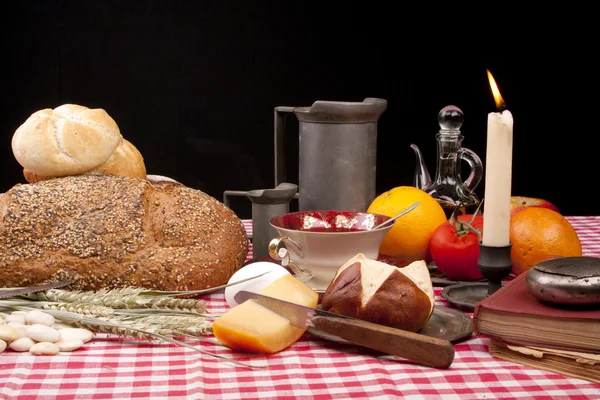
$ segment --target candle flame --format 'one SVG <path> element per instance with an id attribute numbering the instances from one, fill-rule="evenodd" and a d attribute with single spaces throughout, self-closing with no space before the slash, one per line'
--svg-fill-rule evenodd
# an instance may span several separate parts
<path id="1" fill-rule="evenodd" d="M 501 95 L 495 80 L 494 79 L 490 71 L 486 70 L 495 101 L 496 105 L 498 111 L 502 111 L 506 109 L 506 105 Z"/>

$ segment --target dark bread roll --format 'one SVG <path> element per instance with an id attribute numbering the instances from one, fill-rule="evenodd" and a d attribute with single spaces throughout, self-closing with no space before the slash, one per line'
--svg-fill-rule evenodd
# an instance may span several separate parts
<path id="1" fill-rule="evenodd" d="M 416 261 L 403 268 L 399 268 L 379 261 L 369 259 L 362 254 L 358 254 L 340 267 L 325 293 L 322 302 L 322 308 L 327 311 L 372 322 L 383 325 L 414 332 L 420 330 L 428 321 L 433 311 L 434 303 L 434 297 L 432 284 L 428 268 L 424 261 Z"/>
<path id="2" fill-rule="evenodd" d="M 0 287 L 19 287 L 64 280 L 73 282 L 69 289 L 78 290 L 95 290 L 136 286 L 150 289 L 171 291 L 204 289 L 224 284 L 244 263 L 248 250 L 248 240 L 242 222 L 233 211 L 209 195 L 175 182 L 163 181 L 154 184 L 148 180 L 110 175 L 79 175 L 52 179 L 31 184 L 18 184 L 0 196 Z"/>

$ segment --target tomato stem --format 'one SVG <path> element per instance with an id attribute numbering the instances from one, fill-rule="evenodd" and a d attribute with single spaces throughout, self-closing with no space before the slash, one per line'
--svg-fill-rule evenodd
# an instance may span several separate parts
<path id="1" fill-rule="evenodd" d="M 480 204 L 469 222 L 465 221 L 460 221 L 457 215 L 460 208 L 462 208 L 462 202 L 454 209 L 449 222 L 455 231 L 458 237 L 464 236 L 473 231 L 477 236 L 479 241 L 483 240 L 482 239 L 482 229 L 474 228 L 472 224 L 479 213 Z"/>

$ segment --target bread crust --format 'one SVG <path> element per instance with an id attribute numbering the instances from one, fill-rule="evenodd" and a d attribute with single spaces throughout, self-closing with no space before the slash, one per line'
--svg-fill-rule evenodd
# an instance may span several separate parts
<path id="1" fill-rule="evenodd" d="M 130 142 L 123 138 L 121 143 L 105 163 L 90 172 L 93 174 L 116 175 L 145 179 L 146 177 L 146 169 L 143 157 L 137 148 Z"/>
<path id="2" fill-rule="evenodd" d="M 402 268 L 395 267 L 373 260 L 368 260 L 361 253 L 342 266 L 336 276 L 327 289 L 323 297 L 322 306 L 324 310 L 338 314 L 360 319 L 383 325 L 414 332 L 420 330 L 428 321 L 433 311 L 434 302 L 431 282 L 429 277 L 429 289 L 422 278 L 422 273 L 415 264 L 404 273 Z"/>
<path id="3" fill-rule="evenodd" d="M 243 224 L 233 211 L 209 195 L 178 183 L 163 181 L 156 185 L 144 179 L 107 175 L 79 175 L 47 180 L 32 184 L 18 184 L 0 196 L 0 287 L 19 287 L 64 280 L 72 281 L 71 290 L 96 290 L 136 286 L 156 290 L 192 290 L 209 288 L 224 284 L 244 263 L 248 250 L 248 241 Z"/>
<path id="4" fill-rule="evenodd" d="M 28 171 L 42 177 L 49 177 L 73 175 L 85 173 L 98 167 L 105 163 L 121 143 L 122 136 L 116 122 L 102 109 L 91 109 L 83 106 L 72 104 L 66 104 L 54 109 L 43 109 L 34 113 L 17 129 L 13 135 L 11 144 L 14 156 L 21 166 Z"/>
<path id="5" fill-rule="evenodd" d="M 117 175 L 145 179 L 146 177 L 146 169 L 144 160 L 142 155 L 136 147 L 132 143 L 124 138 L 121 143 L 105 163 L 98 167 L 86 173 L 91 174 Z M 42 176 L 34 173 L 24 168 L 23 175 L 28 183 L 33 183 L 49 179 L 56 178 L 53 176 Z"/>

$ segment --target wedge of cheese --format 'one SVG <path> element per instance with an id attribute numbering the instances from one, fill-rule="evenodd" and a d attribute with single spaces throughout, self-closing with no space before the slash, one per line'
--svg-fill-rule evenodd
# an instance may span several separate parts
<path id="1" fill-rule="evenodd" d="M 292 326 L 287 319 L 258 304 L 251 299 L 232 308 L 213 322 L 213 334 L 220 343 L 228 347 L 248 352 L 272 354 L 280 351 L 290 346 L 300 338 L 306 330 Z M 306 284 L 291 275 L 285 275 L 261 290 L 259 293 L 309 307 L 316 307 L 318 303 L 318 293 Z"/>

